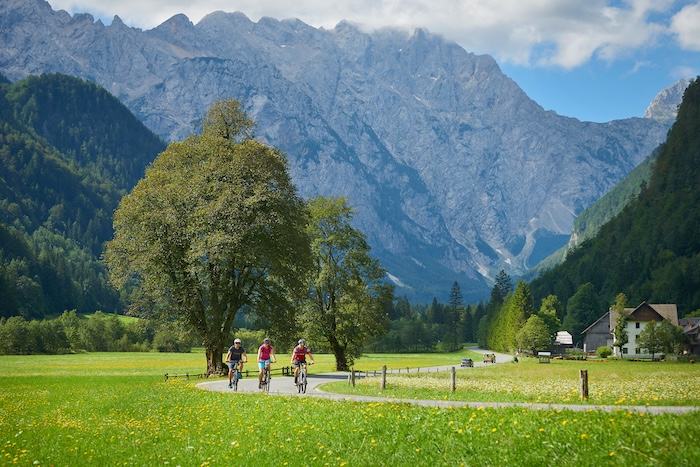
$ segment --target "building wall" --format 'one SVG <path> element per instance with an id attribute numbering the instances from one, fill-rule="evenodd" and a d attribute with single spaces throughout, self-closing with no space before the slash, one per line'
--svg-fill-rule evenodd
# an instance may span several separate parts
<path id="1" fill-rule="evenodd" d="M 626 321 L 629 341 L 623 348 L 623 357 L 628 358 L 652 358 L 651 354 L 645 352 L 637 342 L 637 338 L 642 331 L 651 321 Z M 657 325 L 658 321 L 652 321 Z M 658 356 L 659 354 L 654 355 Z"/>
<path id="2" fill-rule="evenodd" d="M 584 351 L 589 352 L 594 352 L 599 346 L 608 346 L 612 348 L 612 336 L 609 330 L 609 324 L 608 320 L 601 320 L 601 321 L 593 325 L 584 336 Z"/>

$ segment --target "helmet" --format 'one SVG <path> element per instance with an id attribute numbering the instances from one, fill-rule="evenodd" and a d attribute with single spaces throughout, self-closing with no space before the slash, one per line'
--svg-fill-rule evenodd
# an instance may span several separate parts
<path id="1" fill-rule="evenodd" d="M 264 342 L 267 343 L 271 343 L 271 342 L 270 338 L 264 338 Z"/>
<path id="2" fill-rule="evenodd" d="M 241 343 L 241 340 L 238 338 L 237 337 L 234 341 L 234 345 L 236 343 Z"/>
<path id="3" fill-rule="evenodd" d="M 301 339 L 297 342 L 300 344 L 304 344 L 306 343 L 305 339 Z"/>

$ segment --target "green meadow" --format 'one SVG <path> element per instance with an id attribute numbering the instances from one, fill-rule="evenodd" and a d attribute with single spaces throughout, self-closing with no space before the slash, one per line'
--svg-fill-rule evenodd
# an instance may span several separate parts
<path id="1" fill-rule="evenodd" d="M 457 364 L 455 393 L 450 393 L 450 372 L 431 373 L 419 372 L 399 375 L 395 373 L 387 375 L 385 391 L 380 391 L 380 378 L 357 379 L 354 389 L 344 383 L 334 383 L 325 388 L 330 391 L 361 395 L 433 400 L 439 399 L 486 402 L 510 402 L 560 404 L 582 403 L 613 406 L 635 405 L 648 406 L 700 406 L 700 365 L 686 363 L 615 360 L 591 360 L 587 361 L 553 360 L 549 363 L 541 365 L 536 358 L 523 358 L 517 363 L 507 363 L 460 369 Z M 579 370 L 588 370 L 589 399 L 581 402 Z"/>
<path id="2" fill-rule="evenodd" d="M 195 388 L 198 378 L 164 381 L 164 373 L 201 373 L 205 356 L 200 350 L 191 354 L 107 353 L 48 356 L 0 356 L 0 465 L 67 466 L 96 465 L 180 466 L 237 465 L 280 466 L 352 466 L 385 465 L 503 466 L 696 465 L 700 455 L 700 413 L 652 415 L 624 410 L 578 412 L 563 410 L 443 408 L 425 407 L 391 401 L 372 403 L 327 400 L 312 397 L 210 392 Z M 544 387 L 559 379 L 560 364 L 503 364 L 459 371 L 457 376 L 483 374 L 483 383 L 501 373 L 526 374 L 512 384 Z M 639 380 L 632 375 L 642 368 L 647 379 L 660 372 L 663 378 L 698 380 L 694 364 L 630 365 L 614 369 L 618 362 L 596 363 L 615 371 L 627 397 L 637 397 Z M 426 388 L 413 393 L 419 398 L 452 398 L 446 390 Z M 312 372 L 324 371 L 333 364 L 331 357 L 318 354 Z M 388 379 L 388 390 L 400 386 L 397 381 L 414 379 L 411 374 Z M 670 399 L 696 406 L 696 400 L 677 395 Z M 395 367 L 411 366 L 392 356 Z M 366 360 L 382 361 L 382 357 L 374 354 Z M 420 360 L 421 356 L 406 356 L 407 361 Z M 593 386 L 595 371 L 591 368 L 589 377 Z M 430 361 L 442 358 L 432 354 Z"/>

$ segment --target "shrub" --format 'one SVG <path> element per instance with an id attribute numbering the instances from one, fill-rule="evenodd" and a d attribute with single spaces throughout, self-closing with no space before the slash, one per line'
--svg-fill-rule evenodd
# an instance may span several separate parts
<path id="1" fill-rule="evenodd" d="M 611 348 L 607 346 L 601 346 L 596 349 L 596 355 L 601 358 L 605 358 L 609 357 L 613 353 Z"/>

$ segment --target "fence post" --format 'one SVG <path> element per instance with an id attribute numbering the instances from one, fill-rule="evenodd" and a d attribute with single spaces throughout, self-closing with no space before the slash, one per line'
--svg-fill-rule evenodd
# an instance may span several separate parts
<path id="1" fill-rule="evenodd" d="M 456 376 L 455 367 L 451 367 L 450 382 L 451 380 L 450 392 L 453 393 L 455 392 L 456 388 Z"/>
<path id="2" fill-rule="evenodd" d="M 354 368 L 352 369 L 351 370 L 351 384 L 354 389 L 355 386 L 355 372 Z"/>
<path id="3" fill-rule="evenodd" d="M 579 371 L 580 375 L 580 389 L 581 399 L 585 401 L 586 400 L 587 400 L 589 396 L 588 385 L 588 377 L 587 370 L 581 370 Z"/>
<path id="4" fill-rule="evenodd" d="M 384 390 L 386 386 L 386 369 L 387 369 L 386 365 L 384 365 L 382 366 L 381 375 L 380 390 Z"/>

